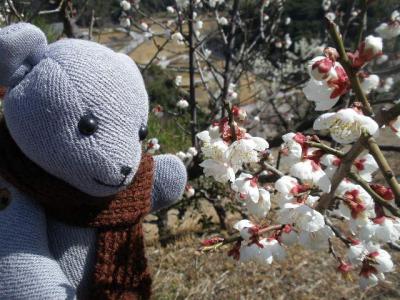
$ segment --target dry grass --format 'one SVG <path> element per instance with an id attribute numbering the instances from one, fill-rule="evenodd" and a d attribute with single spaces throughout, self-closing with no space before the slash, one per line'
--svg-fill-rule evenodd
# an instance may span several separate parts
<path id="1" fill-rule="evenodd" d="M 270 265 L 257 265 L 253 263 L 241 264 L 227 257 L 224 252 L 199 255 L 196 251 L 200 238 L 193 236 L 188 236 L 164 248 L 156 244 L 147 247 L 147 251 L 153 276 L 153 291 L 154 299 L 400 299 L 399 282 L 400 276 L 397 272 L 390 274 L 387 278 L 391 283 L 387 282 L 365 292 L 360 291 L 356 282 L 345 282 L 334 269 L 336 262 L 326 253 L 314 253 L 298 248 L 290 249 L 288 259 L 281 263 L 274 263 Z M 393 258 L 399 262 L 400 255 L 396 254 Z"/>

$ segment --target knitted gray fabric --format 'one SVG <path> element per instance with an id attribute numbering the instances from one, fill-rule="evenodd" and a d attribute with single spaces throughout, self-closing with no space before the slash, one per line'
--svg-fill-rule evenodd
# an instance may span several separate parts
<path id="1" fill-rule="evenodd" d="M 0 84 L 9 87 L 4 103 L 4 112 L 7 125 L 13 138 L 25 155 L 48 172 L 91 196 L 103 196 L 115 194 L 131 182 L 139 165 L 141 154 L 141 145 L 139 139 L 139 127 L 147 123 L 148 99 L 142 77 L 137 67 L 129 57 L 92 42 L 67 39 L 48 45 L 42 32 L 32 25 L 19 23 L 0 30 Z M 11 203 L 4 211 L 0 211 L 0 299 L 70 299 L 85 296 L 94 262 L 96 232 L 92 229 L 69 226 L 46 217 L 41 207 L 4 181 L 0 181 L 0 188 L 7 188 L 11 193 Z M 153 194 L 153 211 L 168 206 L 182 195 L 186 181 L 186 170 L 181 161 L 173 155 L 155 156 L 155 172 Z M 98 122 L 98 130 L 91 136 L 83 135 L 78 128 L 79 121 L 86 115 L 94 116 Z M 127 167 L 132 169 L 125 181 L 121 169 Z M 108 185 L 117 185 L 124 181 L 124 187 L 113 187 L 102 185 L 99 181 Z"/>

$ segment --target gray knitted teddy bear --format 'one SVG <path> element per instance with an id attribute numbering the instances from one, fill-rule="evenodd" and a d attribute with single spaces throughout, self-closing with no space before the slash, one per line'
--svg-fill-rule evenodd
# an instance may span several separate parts
<path id="1" fill-rule="evenodd" d="M 48 45 L 44 34 L 35 26 L 23 22 L 0 29 L 0 84 L 8 89 L 3 103 L 5 123 L 12 139 L 25 156 L 47 173 L 95 199 L 103 199 L 124 191 L 133 180 L 140 166 L 142 154 L 141 142 L 147 134 L 148 98 L 140 72 L 134 62 L 128 57 L 93 42 L 70 39 L 65 39 Z M 0 299 L 71 299 L 87 297 L 96 258 L 96 229 L 66 224 L 48 215 L 42 205 L 3 176 L 0 180 L 0 192 L 9 195 L 10 204 L 0 212 Z M 186 169 L 179 159 L 171 155 L 154 156 L 154 174 L 151 192 L 151 212 L 170 205 L 182 195 L 186 182 Z M 59 199 L 51 199 L 56 203 Z"/>

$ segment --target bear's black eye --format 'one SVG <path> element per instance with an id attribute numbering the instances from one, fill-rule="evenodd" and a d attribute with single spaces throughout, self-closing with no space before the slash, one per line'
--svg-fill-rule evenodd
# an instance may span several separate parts
<path id="1" fill-rule="evenodd" d="M 78 127 L 79 131 L 84 135 L 89 136 L 93 134 L 97 131 L 98 127 L 98 122 L 96 118 L 93 115 L 89 114 L 82 117 L 81 118 L 79 122 Z"/>
<path id="2" fill-rule="evenodd" d="M 139 130 L 139 137 L 140 141 L 142 141 L 147 137 L 148 133 L 148 129 L 146 125 L 142 125 Z"/>

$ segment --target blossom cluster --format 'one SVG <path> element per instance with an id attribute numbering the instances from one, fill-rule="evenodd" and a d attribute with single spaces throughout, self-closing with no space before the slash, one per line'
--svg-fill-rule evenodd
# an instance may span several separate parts
<path id="1" fill-rule="evenodd" d="M 347 94 L 351 91 L 351 85 L 347 73 L 341 63 L 338 62 L 339 54 L 335 48 L 325 48 L 323 56 L 318 56 L 312 59 L 308 64 L 309 73 L 311 78 L 303 90 L 307 99 L 316 103 L 316 111 L 323 111 L 328 110 L 335 106 L 341 97 Z M 354 53 L 347 53 L 351 63 L 351 67 L 355 69 L 360 69 L 370 62 L 382 55 L 383 47 L 382 38 L 370 35 L 366 37 Z M 361 82 L 361 86 L 365 94 L 369 94 L 372 91 L 377 89 L 380 85 L 380 80 L 378 76 L 364 72 L 359 72 L 358 75 Z"/>
<path id="2" fill-rule="evenodd" d="M 205 175 L 219 182 L 229 184 L 236 200 L 244 206 L 250 218 L 238 221 L 233 227 L 240 235 L 227 255 L 243 262 L 252 261 L 269 264 L 287 258 L 287 248 L 297 245 L 313 251 L 329 251 L 334 254 L 332 239 L 338 236 L 345 244 L 348 251 L 339 257 L 335 253 L 338 264 L 337 270 L 346 277 L 350 272 L 358 272 L 360 287 L 364 289 L 374 285 L 385 278 L 385 274 L 395 269 L 390 254 L 382 248 L 384 244 L 396 244 L 400 237 L 400 219 L 388 206 L 397 209 L 394 193 L 391 188 L 373 182 L 374 174 L 380 168 L 373 155 L 366 150 L 351 162 L 350 173 L 337 186 L 333 187 L 333 180 L 341 167 L 347 150 L 346 145 L 354 143 L 365 135 L 375 137 L 379 135 L 380 127 L 373 117 L 365 114 L 362 105 L 355 102 L 350 106 L 324 113 L 314 120 L 314 130 L 327 132 L 338 145 L 339 150 L 324 146 L 317 136 L 308 136 L 301 133 L 289 132 L 282 136 L 283 143 L 280 149 L 280 162 L 289 167 L 286 173 L 271 167 L 269 145 L 265 139 L 250 135 L 242 125 L 248 116 L 238 107 L 233 107 L 228 117 L 213 123 L 208 130 L 199 133 L 197 137 L 202 143 L 201 152 L 205 160 L 201 163 Z M 336 48 L 326 48 L 322 55 L 311 59 L 307 66 L 311 78 L 304 89 L 305 96 L 315 103 L 317 112 L 331 110 L 342 96 L 353 93 L 353 86 L 348 73 L 340 61 L 340 56 Z M 379 76 L 363 72 L 364 67 L 381 56 L 383 51 L 382 38 L 370 35 L 366 37 L 354 53 L 347 53 L 350 66 L 359 80 L 362 91 L 366 95 L 380 86 Z M 320 210 L 321 198 L 327 195 L 333 195 L 334 205 L 325 210 Z M 330 218 L 341 220 L 345 229 L 339 231 Z M 397 134 L 400 121 L 395 120 L 389 124 Z M 207 246 L 224 242 L 219 238 L 206 241 Z M 261 179 L 272 175 L 279 177 L 274 183 Z M 271 207 L 277 209 L 272 220 Z M 329 6 L 328 0 L 324 5 Z"/>

